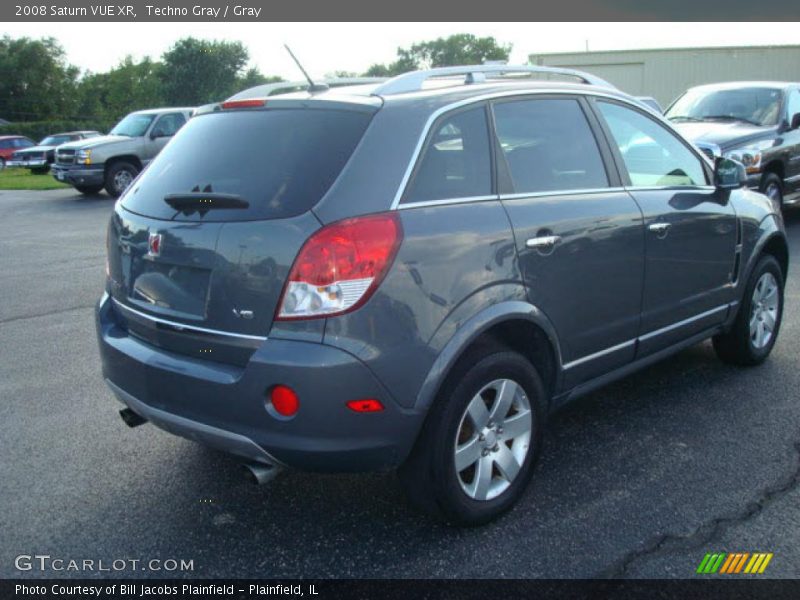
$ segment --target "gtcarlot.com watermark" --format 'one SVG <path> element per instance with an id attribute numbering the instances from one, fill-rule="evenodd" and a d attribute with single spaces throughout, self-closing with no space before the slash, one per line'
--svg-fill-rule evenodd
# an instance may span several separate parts
<path id="1" fill-rule="evenodd" d="M 17 556 L 14 561 L 15 568 L 19 571 L 60 572 L 64 571 L 73 572 L 96 572 L 117 573 L 126 572 L 130 573 L 145 571 L 169 573 L 176 572 L 189 572 L 194 571 L 194 561 L 183 559 L 137 559 L 129 558 L 105 559 L 76 559 L 59 557 L 43 554 L 23 554 Z"/>

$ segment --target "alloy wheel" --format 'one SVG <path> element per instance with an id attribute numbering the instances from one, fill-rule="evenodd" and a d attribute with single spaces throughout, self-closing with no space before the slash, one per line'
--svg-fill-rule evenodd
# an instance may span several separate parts
<path id="1" fill-rule="evenodd" d="M 522 386 L 510 379 L 498 379 L 487 384 L 472 398 L 463 415 L 458 429 L 454 446 L 455 469 L 462 489 L 471 499 L 482 501 L 491 500 L 504 492 L 516 478 L 528 454 L 533 423 L 530 402 Z"/>
<path id="2" fill-rule="evenodd" d="M 749 325 L 750 341 L 756 349 L 761 349 L 767 346 L 772 339 L 777 322 L 779 306 L 779 291 L 777 282 L 773 274 L 765 271 L 758 280 L 754 289 L 751 304 L 751 311 Z"/>

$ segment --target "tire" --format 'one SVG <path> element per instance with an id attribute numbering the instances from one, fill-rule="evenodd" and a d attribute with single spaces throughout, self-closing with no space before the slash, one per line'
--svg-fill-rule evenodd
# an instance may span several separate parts
<path id="1" fill-rule="evenodd" d="M 782 270 L 776 259 L 769 255 L 763 255 L 756 265 L 748 281 L 737 316 L 730 331 L 713 337 L 713 346 L 719 358 L 726 363 L 742 366 L 751 366 L 760 364 L 767 358 L 775 344 L 781 325 L 784 300 L 783 293 L 784 283 Z"/>
<path id="2" fill-rule="evenodd" d="M 1 158 L 0 159 L 0 171 L 4 170 L 6 165 L 5 160 Z"/>
<path id="3" fill-rule="evenodd" d="M 125 161 L 119 161 L 112 164 L 107 171 L 105 181 L 105 189 L 112 197 L 116 198 L 120 196 L 137 175 L 139 171 L 135 165 Z"/>
<path id="4" fill-rule="evenodd" d="M 766 173 L 762 178 L 759 188 L 760 192 L 767 196 L 776 203 L 779 208 L 783 209 L 783 186 L 781 178 L 776 173 Z"/>
<path id="5" fill-rule="evenodd" d="M 485 524 L 512 508 L 523 493 L 531 479 L 540 450 L 544 426 L 546 395 L 542 380 L 534 367 L 521 355 L 503 348 L 494 347 L 471 355 L 460 361 L 431 408 L 422 431 L 410 456 L 398 473 L 412 505 L 451 524 L 471 526 Z M 487 434 L 481 438 L 477 429 L 478 420 L 492 425 L 491 411 L 502 394 L 501 390 L 508 392 L 513 412 L 500 421 L 495 421 L 493 429 L 481 429 Z M 519 468 L 514 476 L 503 475 L 500 464 L 513 468 L 509 456 Z M 456 469 L 456 447 L 460 442 L 463 454 L 462 471 Z M 468 408 L 479 417 L 477 422 L 470 416 Z M 512 441 L 508 436 L 512 428 L 517 434 Z M 503 380 L 506 386 L 516 383 L 517 388 L 503 387 Z M 526 440 L 525 414 L 528 415 Z M 479 478 L 479 474 L 488 474 L 488 478 Z"/>
<path id="6" fill-rule="evenodd" d="M 103 185 L 96 185 L 94 186 L 75 186 L 75 189 L 82 194 L 87 195 L 93 195 L 99 193 L 103 189 Z"/>

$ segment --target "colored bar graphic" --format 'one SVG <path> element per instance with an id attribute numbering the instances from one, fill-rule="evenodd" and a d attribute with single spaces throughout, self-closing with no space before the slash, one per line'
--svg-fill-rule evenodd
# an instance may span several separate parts
<path id="1" fill-rule="evenodd" d="M 764 573 L 767 566 L 773 557 L 773 553 L 757 553 L 742 552 L 738 553 L 707 553 L 697 568 L 696 573 L 701 574 L 713 574 L 718 572 L 721 574 L 759 574 Z"/>
<path id="2" fill-rule="evenodd" d="M 767 553 L 765 558 L 761 565 L 761 566 L 758 572 L 759 574 L 764 572 L 764 571 L 771 560 L 773 556 L 773 553 Z"/>
<path id="3" fill-rule="evenodd" d="M 750 555 L 749 553 L 744 553 L 740 555 L 741 557 L 739 561 L 736 566 L 735 571 L 732 572 L 738 573 L 741 571 L 747 559 Z"/>
<path id="4" fill-rule="evenodd" d="M 728 573 L 731 566 L 733 562 L 735 555 L 733 554 L 728 554 L 727 558 L 724 563 L 720 571 L 720 573 Z"/>

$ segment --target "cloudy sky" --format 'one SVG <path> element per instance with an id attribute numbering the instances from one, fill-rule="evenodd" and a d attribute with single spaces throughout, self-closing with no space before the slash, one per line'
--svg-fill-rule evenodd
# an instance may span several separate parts
<path id="1" fill-rule="evenodd" d="M 339 70 L 362 72 L 372 63 L 393 61 L 397 47 L 454 33 L 467 32 L 482 36 L 492 35 L 499 41 L 513 44 L 511 62 L 522 64 L 530 53 L 583 51 L 587 46 L 591 50 L 667 47 L 793 44 L 800 42 L 795 23 L 407 23 L 140 23 L 3 23 L 0 32 L 14 36 L 55 36 L 65 48 L 70 62 L 90 71 L 104 71 L 118 63 L 125 55 L 157 57 L 179 37 L 192 36 L 210 39 L 240 40 L 249 48 L 252 62 L 265 73 L 296 80 L 300 75 L 281 45 L 288 43 L 312 75 L 320 76 Z"/>

